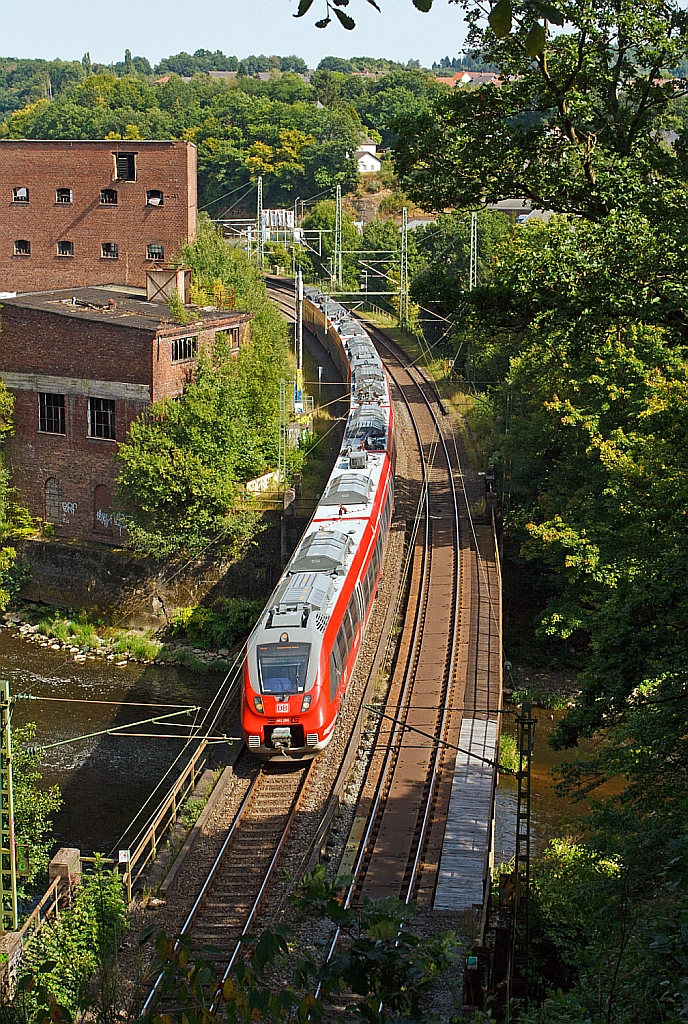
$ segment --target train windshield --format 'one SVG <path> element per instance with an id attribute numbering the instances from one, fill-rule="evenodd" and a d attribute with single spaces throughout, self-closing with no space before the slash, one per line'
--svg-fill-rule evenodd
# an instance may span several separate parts
<path id="1" fill-rule="evenodd" d="M 301 693 L 305 690 L 308 665 L 311 647 L 310 643 L 275 644 L 259 644 L 257 651 L 261 688 L 262 693 L 284 695 Z"/>

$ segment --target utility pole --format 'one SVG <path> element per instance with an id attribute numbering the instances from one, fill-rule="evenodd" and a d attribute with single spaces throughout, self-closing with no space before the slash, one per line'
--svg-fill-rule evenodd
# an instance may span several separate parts
<path id="1" fill-rule="evenodd" d="M 402 211 L 401 244 L 400 271 L 399 312 L 399 325 L 402 330 L 409 328 L 409 283 L 408 260 L 408 236 L 407 209 L 405 206 Z"/>
<path id="2" fill-rule="evenodd" d="M 341 185 L 336 185 L 336 204 L 335 227 L 334 252 L 334 274 L 337 286 L 341 290 L 343 286 L 342 242 L 342 204 Z"/>
<path id="3" fill-rule="evenodd" d="M 11 729 L 10 710 L 10 689 L 8 680 L 0 680 L 0 870 L 0 910 L 2 931 L 17 930 L 18 926 L 16 855 L 14 828 L 14 809 L 13 802 Z"/>
<path id="4" fill-rule="evenodd" d="M 264 244 L 265 236 L 264 232 L 263 209 L 263 178 L 259 175 L 257 183 L 257 205 L 256 220 L 257 242 L 257 260 L 258 266 L 262 268 L 264 265 L 264 254 L 265 248 Z"/>
<path id="5" fill-rule="evenodd" d="M 296 363 L 295 402 L 294 400 L 295 412 L 303 413 L 303 280 L 301 267 L 297 270 L 296 285 Z"/>
<path id="6" fill-rule="evenodd" d="M 516 954 L 516 919 L 522 908 L 524 921 L 524 938 L 523 957 L 519 958 L 525 992 L 525 1010 L 528 1010 L 529 953 L 530 926 L 529 915 L 531 831 L 531 767 L 534 731 L 536 720 L 533 716 L 531 703 L 524 702 L 516 719 L 519 760 L 516 819 L 515 878 L 515 905 L 512 920 L 512 935 L 507 1008 L 512 997 Z"/>
<path id="7" fill-rule="evenodd" d="M 469 281 L 469 291 L 473 291 L 477 284 L 478 239 L 477 224 L 477 213 L 472 211 L 471 217 L 470 252 Z"/>

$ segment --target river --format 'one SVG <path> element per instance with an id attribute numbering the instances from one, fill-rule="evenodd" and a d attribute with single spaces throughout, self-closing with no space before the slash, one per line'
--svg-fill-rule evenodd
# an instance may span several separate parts
<path id="1" fill-rule="evenodd" d="M 16 699 L 12 719 L 13 729 L 30 722 L 36 722 L 36 745 L 42 746 L 170 712 L 160 704 L 192 705 L 207 708 L 223 678 L 214 673 L 197 674 L 176 666 L 159 666 L 128 663 L 120 668 L 100 658 L 79 664 L 65 653 L 25 642 L 8 628 L 0 630 L 0 668 Z M 54 837 L 56 845 L 78 847 L 84 856 L 112 850 L 133 818 L 182 750 L 183 740 L 163 738 L 98 736 L 45 750 L 40 763 L 44 785 L 59 784 L 65 805 L 54 817 Z M 132 731 L 139 733 L 181 733 L 185 730 L 163 722 L 157 729 L 146 724 Z M 41 698 L 58 698 L 49 700 L 23 699 L 22 693 Z M 183 715 L 169 722 L 187 722 L 193 719 Z M 171 785 L 171 776 L 163 788 Z"/>

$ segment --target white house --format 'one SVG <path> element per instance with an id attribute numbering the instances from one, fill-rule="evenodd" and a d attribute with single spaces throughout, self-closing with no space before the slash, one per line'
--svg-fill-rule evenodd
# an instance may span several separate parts
<path id="1" fill-rule="evenodd" d="M 369 138 L 364 138 L 355 153 L 359 173 L 372 173 L 379 172 L 381 168 L 381 161 L 376 154 L 377 144 Z"/>

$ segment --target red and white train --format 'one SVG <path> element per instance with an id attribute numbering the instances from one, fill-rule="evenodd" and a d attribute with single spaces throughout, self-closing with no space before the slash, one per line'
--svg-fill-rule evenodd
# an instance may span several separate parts
<path id="1" fill-rule="evenodd" d="M 315 288 L 306 288 L 304 299 L 304 320 L 328 350 L 350 387 L 350 407 L 341 451 L 313 517 L 249 639 L 243 671 L 241 713 L 243 733 L 249 750 L 261 759 L 307 759 L 316 756 L 330 743 L 347 686 L 352 676 L 378 586 L 394 504 L 394 422 L 388 380 L 381 361 L 368 335 L 344 307 L 323 297 Z"/>

